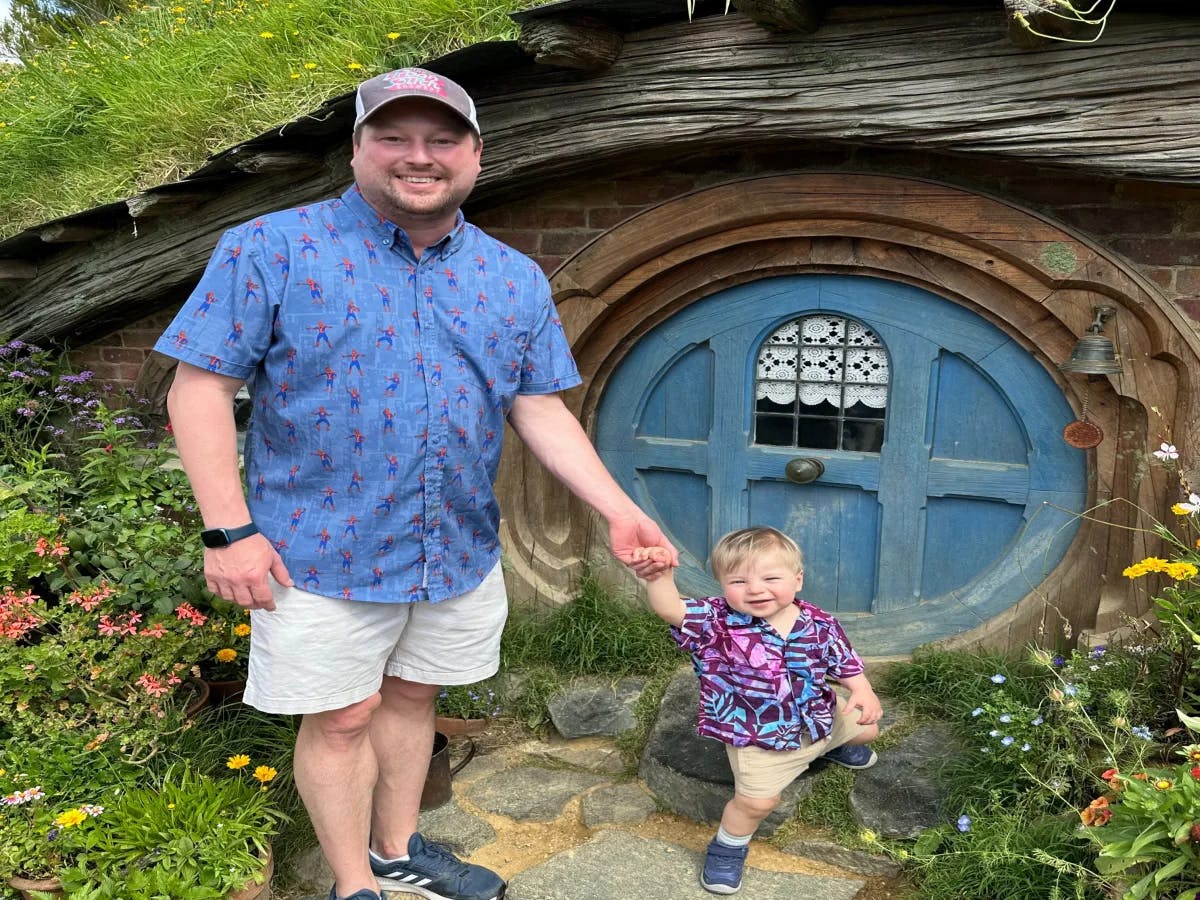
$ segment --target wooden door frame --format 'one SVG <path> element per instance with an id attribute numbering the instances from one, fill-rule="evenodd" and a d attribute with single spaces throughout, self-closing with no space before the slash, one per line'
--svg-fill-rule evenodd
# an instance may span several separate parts
<path id="1" fill-rule="evenodd" d="M 694 301 L 727 287 L 771 276 L 804 273 L 858 274 L 903 281 L 968 307 L 1010 335 L 1049 371 L 1077 412 L 1090 392 L 1090 416 L 1108 437 L 1087 454 L 1090 514 L 1063 562 L 1013 608 L 949 641 L 1013 648 L 1030 641 L 1048 642 L 1076 636 L 1081 628 L 1112 628 L 1123 613 L 1142 614 L 1149 603 L 1120 573 L 1129 563 L 1158 548 L 1142 530 L 1178 498 L 1178 484 L 1164 469 L 1147 465 L 1147 449 L 1167 435 L 1188 455 L 1200 430 L 1200 399 L 1192 372 L 1200 372 L 1200 340 L 1173 306 L 1127 263 L 1055 222 L 1002 200 L 923 179 L 840 172 L 779 175 L 734 180 L 673 198 L 622 222 L 578 251 L 551 278 L 554 296 L 584 379 L 584 388 L 567 394 L 567 402 L 590 430 L 609 374 L 641 335 Z M 515 594 L 557 598 L 569 584 L 581 558 L 604 560 L 605 540 L 597 519 L 571 499 L 522 452 L 506 454 L 501 484 L 506 514 L 505 536 Z M 1058 369 L 1090 322 L 1097 304 L 1118 308 L 1106 332 L 1115 339 L 1125 372 L 1116 376 L 1064 376 Z M 617 578 L 620 570 L 597 563 Z"/>

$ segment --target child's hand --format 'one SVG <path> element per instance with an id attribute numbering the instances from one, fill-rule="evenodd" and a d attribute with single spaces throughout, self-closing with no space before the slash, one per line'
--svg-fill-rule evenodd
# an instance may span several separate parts
<path id="1" fill-rule="evenodd" d="M 882 705 L 874 691 L 869 686 L 859 686 L 852 690 L 841 712 L 846 715 L 852 715 L 861 710 L 858 720 L 858 725 L 868 725 L 878 723 L 883 715 Z"/>
<path id="2" fill-rule="evenodd" d="M 644 580 L 653 581 L 671 572 L 671 554 L 666 548 L 655 546 L 648 547 L 637 547 L 633 549 L 632 567 L 636 574 Z M 651 565 L 638 566 L 638 563 L 647 563 Z"/>

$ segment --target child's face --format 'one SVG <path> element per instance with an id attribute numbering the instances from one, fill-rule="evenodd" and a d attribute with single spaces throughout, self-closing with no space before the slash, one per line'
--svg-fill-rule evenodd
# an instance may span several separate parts
<path id="1" fill-rule="evenodd" d="M 720 578 L 723 594 L 730 607 L 739 612 L 767 619 L 791 607 L 796 593 L 801 589 L 803 581 L 803 571 L 795 571 L 791 564 L 777 555 L 772 554 L 743 560 L 733 565 L 730 570 L 721 574 Z"/>

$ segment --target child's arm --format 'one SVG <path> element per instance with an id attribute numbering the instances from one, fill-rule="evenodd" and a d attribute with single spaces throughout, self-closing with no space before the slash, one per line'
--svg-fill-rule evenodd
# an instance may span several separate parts
<path id="1" fill-rule="evenodd" d="M 861 714 L 858 719 L 858 724 L 865 725 L 877 723 L 881 719 L 883 711 L 880 701 L 864 673 L 839 679 L 840 683 L 849 688 L 850 694 L 842 711 L 843 714 L 853 714 L 855 710 L 861 710 Z"/>
<path id="2" fill-rule="evenodd" d="M 667 563 L 668 567 L 664 571 L 645 579 L 648 603 L 653 611 L 668 624 L 679 627 L 684 620 L 686 609 L 675 584 L 673 570 L 669 565 L 669 559 L 660 558 L 667 554 L 663 548 L 651 547 L 634 549 L 634 562 L 651 559 L 657 562 Z"/>

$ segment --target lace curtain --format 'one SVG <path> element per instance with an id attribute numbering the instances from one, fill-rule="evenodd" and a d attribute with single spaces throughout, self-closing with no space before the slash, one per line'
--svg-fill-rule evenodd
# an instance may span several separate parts
<path id="1" fill-rule="evenodd" d="M 871 408 L 881 409 L 886 406 L 889 376 L 887 356 L 877 336 L 859 322 L 839 316 L 813 315 L 789 322 L 772 334 L 763 344 L 757 360 L 756 398 L 783 404 L 792 404 L 798 396 L 803 405 L 812 406 L 825 402 L 842 409 L 861 403 Z"/>

